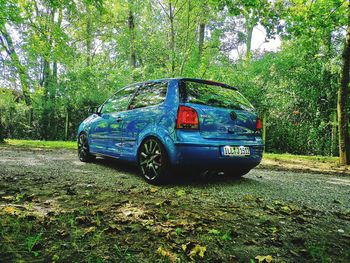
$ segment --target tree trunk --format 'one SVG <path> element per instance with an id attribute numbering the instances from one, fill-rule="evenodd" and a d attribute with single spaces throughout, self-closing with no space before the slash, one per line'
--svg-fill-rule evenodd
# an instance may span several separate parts
<path id="1" fill-rule="evenodd" d="M 334 156 L 334 152 L 336 152 L 337 145 L 336 141 L 337 125 L 337 115 L 335 111 L 334 113 L 332 113 L 331 121 L 332 125 L 331 134 L 331 141 L 330 156 Z"/>
<path id="2" fill-rule="evenodd" d="M 90 9 L 88 3 L 86 9 L 87 14 L 87 18 L 85 31 L 86 35 L 86 67 L 90 67 L 91 61 L 92 39 L 92 35 L 91 37 L 92 31 L 92 27 L 91 23 L 92 23 L 90 15 Z"/>
<path id="3" fill-rule="evenodd" d="M 266 150 L 266 130 L 267 116 L 266 111 L 263 112 L 262 123 L 262 135 L 263 143 L 265 144 L 264 151 Z"/>
<path id="4" fill-rule="evenodd" d="M 246 59 L 249 60 L 250 60 L 251 56 L 251 45 L 252 39 L 253 27 L 250 27 L 248 24 L 247 28 L 247 32 L 246 49 Z"/>
<path id="5" fill-rule="evenodd" d="M 0 29 L 0 40 L 6 52 L 11 59 L 11 61 L 17 72 L 18 73 L 22 89 L 23 97 L 27 106 L 31 105 L 30 91 L 29 88 L 28 77 L 26 68 L 22 65 L 16 52 L 10 35 L 8 33 L 4 25 Z"/>
<path id="6" fill-rule="evenodd" d="M 52 78 L 54 83 L 57 84 L 58 76 L 58 64 L 56 59 L 54 55 L 53 61 Z M 62 11 L 61 7 L 58 11 L 58 16 L 57 27 L 59 28 L 61 27 L 62 19 Z M 55 49 L 57 44 L 55 40 L 53 46 L 54 50 Z"/>
<path id="7" fill-rule="evenodd" d="M 4 133 L 4 126 L 1 116 L 2 118 L 2 110 L 0 107 L 0 143 L 3 143 L 4 141 L 4 136 L 5 138 Z"/>
<path id="8" fill-rule="evenodd" d="M 343 62 L 341 80 L 341 84 L 338 91 L 338 100 L 337 104 L 338 122 L 339 144 L 339 164 L 346 165 L 350 163 L 349 148 L 348 122 L 347 109 L 347 101 L 349 81 L 350 59 L 350 0 L 349 0 L 348 11 L 348 24 L 345 42 L 343 54 L 342 53 Z"/>
<path id="9" fill-rule="evenodd" d="M 198 45 L 199 59 L 201 59 L 203 51 L 204 38 L 205 34 L 205 23 L 200 23 L 199 28 L 199 36 Z"/>
<path id="10" fill-rule="evenodd" d="M 128 19 L 129 35 L 129 64 L 132 70 L 136 68 L 136 63 L 135 44 L 135 27 L 134 16 L 130 5 L 132 4 L 132 1 L 129 0 L 129 15 Z"/>
<path id="11" fill-rule="evenodd" d="M 69 125 L 69 115 L 68 106 L 66 109 L 65 127 L 65 141 L 69 140 L 68 139 Z"/>
<path id="12" fill-rule="evenodd" d="M 171 34 L 170 46 L 171 52 L 171 75 L 174 76 L 175 72 L 175 38 L 174 21 L 174 17 L 173 10 L 171 2 L 169 2 L 169 15 Z"/>
<path id="13" fill-rule="evenodd" d="M 190 49 L 188 48 L 189 44 L 189 40 L 190 26 L 190 19 L 191 5 L 191 1 L 188 1 L 187 15 L 187 24 L 186 31 L 185 44 L 183 53 L 184 55 L 181 63 L 180 70 L 180 75 L 182 75 L 184 70 L 185 65 L 189 55 Z"/>

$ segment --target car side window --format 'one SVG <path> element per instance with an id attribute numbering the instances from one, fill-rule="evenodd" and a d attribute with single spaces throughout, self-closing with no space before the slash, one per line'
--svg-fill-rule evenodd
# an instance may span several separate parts
<path id="1" fill-rule="evenodd" d="M 144 84 L 138 89 L 136 94 L 130 103 L 128 109 L 133 109 L 145 107 L 159 104 L 163 102 L 164 102 L 166 96 L 168 84 L 168 82 L 153 82 L 151 83 L 146 83 Z"/>
<path id="2" fill-rule="evenodd" d="M 103 114 L 122 111 L 126 110 L 129 102 L 131 98 L 135 92 L 137 86 L 129 86 L 119 91 L 107 100 L 102 107 L 101 112 Z"/>

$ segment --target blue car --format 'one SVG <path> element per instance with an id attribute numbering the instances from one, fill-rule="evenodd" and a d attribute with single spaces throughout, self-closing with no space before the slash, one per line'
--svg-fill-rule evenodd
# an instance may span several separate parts
<path id="1" fill-rule="evenodd" d="M 263 151 L 263 143 L 261 135 L 262 126 L 254 108 L 249 101 L 234 88 L 226 84 L 206 80 L 187 78 L 172 78 L 144 82 L 129 85 L 119 90 L 94 111 L 81 124 L 78 131 L 78 151 L 79 159 L 83 162 L 91 162 L 98 156 L 107 156 L 136 163 L 146 181 L 154 184 L 164 182 L 177 168 L 201 171 L 212 170 L 234 176 L 242 176 L 260 163 Z"/>

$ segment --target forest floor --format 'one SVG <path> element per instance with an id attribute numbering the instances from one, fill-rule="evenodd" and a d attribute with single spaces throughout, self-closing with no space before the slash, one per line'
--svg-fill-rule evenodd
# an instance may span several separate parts
<path id="1" fill-rule="evenodd" d="M 49 149 L 8 146 L 0 146 L 0 262 L 117 262 L 271 262 L 318 262 L 350 262 L 350 177 L 344 168 L 335 166 L 335 172 L 317 170 L 286 156 L 267 156 L 272 163 L 264 163 L 239 180 L 225 177 L 194 177 L 184 173 L 171 184 L 157 187 L 149 185 L 139 176 L 135 167 L 109 159 L 97 159 L 95 163 L 88 164 L 79 162 L 73 149 Z M 314 159 L 316 169 L 324 163 L 332 163 L 333 159 Z M 305 156 L 305 162 L 310 163 Z"/>

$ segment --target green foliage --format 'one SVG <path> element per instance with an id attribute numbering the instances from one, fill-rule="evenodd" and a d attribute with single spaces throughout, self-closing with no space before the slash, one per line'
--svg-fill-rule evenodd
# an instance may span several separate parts
<path id="1" fill-rule="evenodd" d="M 28 251 L 33 253 L 35 257 L 39 255 L 39 253 L 35 251 L 35 247 L 41 239 L 42 234 L 40 233 L 38 234 L 37 234 L 33 236 L 29 236 L 27 239 L 27 247 Z"/>

